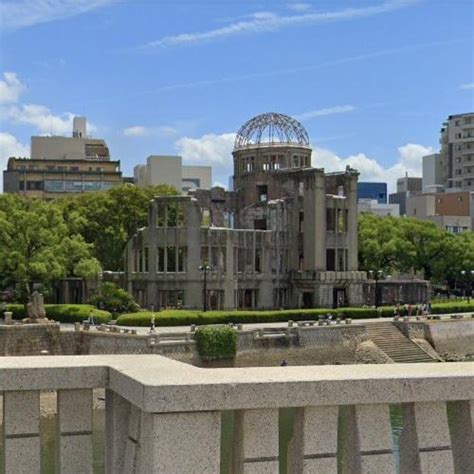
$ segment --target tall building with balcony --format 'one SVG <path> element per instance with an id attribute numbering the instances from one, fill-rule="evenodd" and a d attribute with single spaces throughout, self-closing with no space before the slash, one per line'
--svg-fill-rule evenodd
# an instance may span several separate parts
<path id="1" fill-rule="evenodd" d="M 57 136 L 31 136 L 30 158 L 11 157 L 8 161 L 7 168 L 3 173 L 4 180 L 3 189 L 5 193 L 21 194 L 25 196 L 52 199 L 92 191 L 106 190 L 115 185 L 122 183 L 122 174 L 120 170 L 120 161 L 111 160 L 109 149 L 104 139 L 88 138 L 86 132 L 86 117 L 75 117 L 73 121 L 73 132 L 72 137 Z"/>
<path id="2" fill-rule="evenodd" d="M 474 191 L 474 112 L 461 114 L 450 115 L 441 129 L 440 144 L 441 146 L 440 157 L 443 179 L 443 183 L 446 189 L 467 190 Z"/>

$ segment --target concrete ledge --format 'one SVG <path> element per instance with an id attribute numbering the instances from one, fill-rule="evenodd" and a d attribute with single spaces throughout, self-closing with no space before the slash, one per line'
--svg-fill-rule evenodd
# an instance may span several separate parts
<path id="1" fill-rule="evenodd" d="M 388 403 L 406 403 L 410 402 L 470 400 L 474 391 L 474 362 L 373 365 L 319 366 L 213 369 L 202 369 L 157 355 L 122 356 L 11 357 L 0 360 L 0 391 L 61 389 L 105 387 L 112 390 L 146 412 L 202 411 L 265 408 Z"/>

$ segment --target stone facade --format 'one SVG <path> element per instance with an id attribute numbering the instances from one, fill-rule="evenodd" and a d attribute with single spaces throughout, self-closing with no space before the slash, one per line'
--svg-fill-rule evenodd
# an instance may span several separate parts
<path id="1" fill-rule="evenodd" d="M 326 174 L 324 170 L 311 167 L 311 151 L 305 130 L 292 119 L 279 116 L 277 126 L 283 120 L 285 127 L 296 127 L 303 138 L 297 142 L 282 141 L 246 143 L 239 132 L 233 154 L 234 166 L 233 191 L 216 188 L 196 191 L 187 196 L 157 197 L 150 203 L 149 222 L 128 243 L 125 254 L 126 264 L 125 276 L 127 289 L 142 306 L 199 308 L 203 306 L 205 282 L 207 307 L 211 309 L 254 309 L 359 306 L 366 302 L 368 281 L 365 272 L 358 272 L 357 212 L 357 172 L 349 168 L 342 172 Z M 205 276 L 199 269 L 205 264 L 210 267 Z M 275 123 L 263 121 L 264 126 L 275 127 Z"/>

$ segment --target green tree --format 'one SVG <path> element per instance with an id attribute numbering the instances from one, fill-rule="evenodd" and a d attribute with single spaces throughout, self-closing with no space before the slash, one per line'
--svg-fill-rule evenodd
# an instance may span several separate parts
<path id="1" fill-rule="evenodd" d="M 80 235 L 71 235 L 59 207 L 53 203 L 11 195 L 0 195 L 0 287 L 15 287 L 18 299 L 25 303 L 31 291 L 31 282 L 37 282 L 42 283 L 46 289 L 53 280 L 69 276 L 83 276 L 86 266 L 88 277 L 99 272 L 100 266 L 91 254 L 91 248 Z"/>
<path id="2" fill-rule="evenodd" d="M 86 242 L 93 245 L 93 253 L 105 270 L 116 271 L 124 270 L 123 254 L 126 244 L 139 228 L 147 225 L 149 202 L 154 196 L 167 195 L 174 195 L 178 192 L 172 187 L 163 185 L 154 187 L 140 188 L 131 185 L 126 184 L 112 188 L 106 192 L 88 193 L 81 196 L 64 199 L 61 203 L 63 214 L 71 232 L 80 234 Z"/>

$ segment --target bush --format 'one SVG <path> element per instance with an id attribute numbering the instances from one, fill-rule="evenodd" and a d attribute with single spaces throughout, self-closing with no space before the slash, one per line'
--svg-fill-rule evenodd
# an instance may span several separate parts
<path id="1" fill-rule="evenodd" d="M 227 359 L 235 357 L 236 352 L 237 338 L 236 331 L 228 327 L 218 327 L 206 326 L 198 329 L 195 334 L 198 352 L 202 359 L 206 360 Z"/>
<path id="2" fill-rule="evenodd" d="M 210 311 L 206 312 L 187 310 L 167 310 L 155 313 L 155 326 L 203 325 L 235 323 L 256 323 L 285 322 L 289 320 L 298 321 L 316 319 L 320 316 L 330 314 L 334 317 L 339 315 L 343 318 L 364 319 L 383 317 L 392 317 L 394 313 L 394 307 L 387 306 L 378 309 L 370 308 L 340 308 L 336 310 L 332 309 L 305 309 L 262 311 Z M 150 326 L 152 313 L 148 311 L 141 311 L 133 314 L 124 314 L 118 317 L 117 324 L 125 326 Z M 460 303 L 454 304 L 433 305 L 433 314 L 457 312 L 474 312 L 474 302 L 470 305 Z"/>
<path id="3" fill-rule="evenodd" d="M 58 322 L 67 323 L 81 322 L 92 316 L 96 324 L 106 323 L 112 319 L 110 312 L 99 310 L 90 305 L 85 305 L 77 304 L 73 305 L 59 304 L 47 304 L 45 306 L 47 318 Z M 19 304 L 8 304 L 6 307 L 6 311 L 11 311 L 13 314 L 13 319 L 20 320 L 27 317 L 24 306 Z"/>
<path id="4" fill-rule="evenodd" d="M 90 299 L 90 303 L 97 307 L 114 314 L 129 313 L 133 313 L 139 311 L 139 306 L 127 292 L 113 283 L 111 282 L 103 282 L 99 289 L 99 293 Z"/>
<path id="5" fill-rule="evenodd" d="M 468 305 L 467 301 L 452 301 L 454 302 L 438 303 L 432 305 L 432 314 L 455 313 L 470 312 L 474 312 L 474 301 L 471 301 Z"/>

